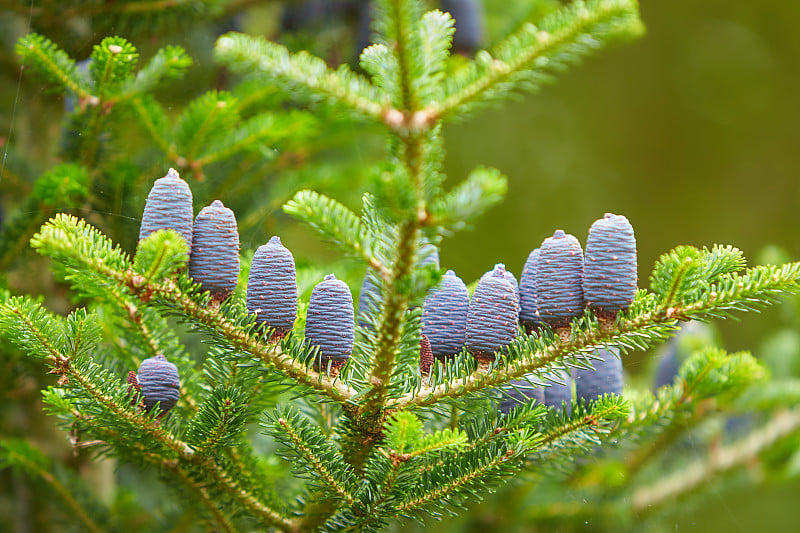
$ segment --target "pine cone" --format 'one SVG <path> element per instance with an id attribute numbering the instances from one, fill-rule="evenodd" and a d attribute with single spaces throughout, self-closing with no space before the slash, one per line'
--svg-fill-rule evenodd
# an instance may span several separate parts
<path id="1" fill-rule="evenodd" d="M 380 301 L 380 288 L 382 284 L 382 280 L 376 272 L 369 267 L 365 274 L 361 287 L 359 295 L 358 308 L 359 325 L 363 328 L 369 327 L 364 317 L 372 313 L 378 313 L 377 309 Z"/>
<path id="2" fill-rule="evenodd" d="M 432 353 L 437 357 L 451 357 L 460 352 L 463 348 L 466 336 L 466 327 L 470 304 L 468 291 L 464 283 L 452 270 L 448 270 L 442 278 L 441 282 L 429 292 L 424 302 L 421 323 L 422 332 L 430 341 Z"/>
<path id="3" fill-rule="evenodd" d="M 519 283 L 520 322 L 529 334 L 540 327 L 543 323 L 539 314 L 538 305 L 535 289 L 535 277 L 536 267 L 540 253 L 540 249 L 536 248 L 530 253 L 523 268 Z"/>
<path id="4" fill-rule="evenodd" d="M 494 265 L 493 269 L 484 273 L 480 278 L 479 282 L 486 278 L 491 277 L 496 268 L 501 267 L 503 270 L 503 277 L 506 281 L 510 283 L 513 288 L 517 303 L 519 305 L 520 294 L 519 289 L 519 285 L 514 275 L 510 272 L 505 269 L 505 265 L 503 263 L 499 263 Z"/>
<path id="5" fill-rule="evenodd" d="M 547 386 L 544 389 L 544 402 L 548 407 L 560 410 L 565 408 L 568 415 L 571 411 L 572 397 L 572 390 L 571 385 L 572 379 L 569 373 L 565 370 L 554 370 L 547 373 L 543 376 L 547 382 Z"/>
<path id="6" fill-rule="evenodd" d="M 455 32 L 453 38 L 453 50 L 457 53 L 470 54 L 476 51 L 480 46 L 483 39 L 483 14 L 482 7 L 477 0 L 442 0 L 441 5 L 442 11 L 449 12 L 454 20 Z"/>
<path id="7" fill-rule="evenodd" d="M 588 307 L 601 314 L 615 315 L 617 311 L 628 308 L 634 297 L 637 287 L 637 257 L 636 244 L 633 229 L 627 218 L 623 216 L 606 213 L 604 217 L 594 222 L 589 231 L 586 246 L 583 286 L 584 298 Z"/>
<path id="8" fill-rule="evenodd" d="M 138 370 L 138 383 L 141 389 L 145 409 L 149 411 L 158 403 L 162 414 L 168 412 L 178 401 L 180 389 L 179 377 L 177 367 L 173 364 L 167 361 L 162 354 L 142 361 Z"/>
<path id="9" fill-rule="evenodd" d="M 330 359 L 336 367 L 341 366 L 348 359 L 352 352 L 354 341 L 354 317 L 352 297 L 349 287 L 342 281 L 336 279 L 335 275 L 330 274 L 313 289 L 307 313 L 305 334 L 307 343 L 319 347 L 319 366 L 325 366 Z"/>
<path id="10" fill-rule="evenodd" d="M 602 358 L 598 360 L 594 359 L 591 362 L 595 370 L 580 368 L 574 369 L 574 377 L 576 384 L 577 399 L 583 399 L 588 402 L 607 394 L 621 395 L 623 385 L 622 363 L 620 358 L 610 350 L 600 348 L 593 353 Z"/>
<path id="11" fill-rule="evenodd" d="M 499 411 L 504 414 L 508 414 L 512 409 L 521 404 L 528 403 L 531 399 L 538 403 L 545 403 L 545 390 L 541 387 L 532 385 L 528 380 L 515 380 L 510 382 L 508 387 L 503 392 L 504 395 L 501 401 Z"/>
<path id="12" fill-rule="evenodd" d="M 195 219 L 193 241 L 188 273 L 196 281 L 216 299 L 223 300 L 236 288 L 240 268 L 238 228 L 234 213 L 223 205 L 221 201 L 215 200 L 211 205 L 202 209 Z"/>
<path id="13" fill-rule="evenodd" d="M 141 388 L 138 383 L 136 371 L 130 370 L 126 377 L 126 382 L 128 385 L 127 393 L 131 400 L 131 406 L 136 406 L 140 402 Z"/>
<path id="14" fill-rule="evenodd" d="M 420 370 L 421 374 L 425 375 L 429 374 L 434 361 L 431 345 L 427 336 L 422 333 L 420 340 Z"/>
<path id="15" fill-rule="evenodd" d="M 264 245 L 260 246 L 254 254 L 249 275 L 246 299 L 247 312 L 256 314 L 256 322 L 272 328 L 278 336 L 283 336 L 293 328 L 296 319 L 298 294 L 295 263 L 292 253 L 282 245 L 279 237 L 274 236 Z"/>
<path id="16" fill-rule="evenodd" d="M 179 177 L 178 172 L 170 168 L 166 176 L 155 181 L 146 201 L 140 228 L 139 240 L 142 240 L 157 230 L 172 229 L 182 235 L 191 249 L 193 228 L 193 216 L 192 193 L 187 183 Z"/>
<path id="17" fill-rule="evenodd" d="M 478 359 L 493 359 L 493 354 L 497 351 L 511 343 L 518 333 L 518 306 L 513 287 L 505 278 L 505 269 L 499 264 L 493 271 L 491 276 L 483 279 L 478 284 L 469 307 L 466 332 L 466 344 L 469 351 Z"/>
<path id="18" fill-rule="evenodd" d="M 557 230 L 552 237 L 546 239 L 541 246 L 534 276 L 534 286 L 541 320 L 555 328 L 566 327 L 573 318 L 581 315 L 584 308 L 582 285 L 583 271 L 583 253 L 579 242 L 574 236 L 567 234 L 562 230 Z"/>

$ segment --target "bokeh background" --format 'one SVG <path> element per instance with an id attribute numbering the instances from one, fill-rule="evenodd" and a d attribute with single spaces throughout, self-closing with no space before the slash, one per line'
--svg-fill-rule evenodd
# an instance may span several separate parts
<path id="1" fill-rule="evenodd" d="M 495 166 L 510 178 L 507 202 L 487 214 L 473 231 L 458 235 L 441 245 L 441 264 L 471 281 L 500 261 L 518 276 L 528 253 L 559 227 L 585 241 L 589 224 L 607 211 L 627 215 L 635 228 L 639 251 L 640 285 L 647 286 L 650 269 L 660 254 L 677 245 L 731 244 L 742 249 L 751 263 L 799 259 L 798 211 L 800 198 L 800 2 L 783 0 L 643 0 L 640 5 L 647 32 L 637 41 L 617 44 L 558 76 L 555 84 L 444 127 L 448 184 L 455 184 L 477 165 Z M 756 492 L 721 489 L 705 499 L 680 508 L 669 521 L 675 531 L 797 531 L 799 484 L 780 481 Z M 0 92 L 0 136 L 11 130 L 16 142 L 48 161 L 47 140 L 59 135 L 59 122 L 37 123 L 43 109 L 57 118 L 63 102 L 26 79 L 17 93 L 18 68 L 12 56 L 13 40 L 7 35 L 2 42 Z M 336 27 L 297 36 L 280 35 L 281 6 L 265 2 L 234 23 L 246 31 L 263 33 L 297 48 L 306 47 L 326 53 L 329 61 L 351 61 L 358 21 L 336 21 Z M 379 133 L 354 126 L 345 141 L 313 155 L 318 161 L 339 159 L 348 173 L 314 185 L 357 208 L 358 196 L 352 192 L 369 181 L 359 163 L 373 162 L 384 150 Z M 243 235 L 243 248 L 263 243 L 267 230 L 287 236 L 296 255 L 312 260 L 335 261 L 339 259 L 305 230 L 279 213 L 278 208 L 293 187 L 278 186 L 263 214 L 265 222 Z M 182 89 L 163 94 L 165 100 L 185 101 L 215 77 L 209 53 L 221 26 L 202 25 L 177 34 L 158 36 L 157 46 L 170 42 L 182 43 L 198 61 Z M 721 343 L 730 350 L 749 348 L 758 356 L 768 356 L 769 336 L 784 323 L 788 310 L 777 308 L 738 322 L 719 323 Z M 468 519 L 446 522 L 445 530 L 510 530 L 501 505 L 490 498 L 490 504 L 478 505 Z M 485 44 L 495 42 L 513 22 L 514 1 L 485 0 Z M 624 363 L 631 382 L 643 386 L 651 381 L 653 354 L 631 354 Z M 73 55 L 89 54 L 94 37 L 70 43 Z M 357 292 L 361 273 L 353 268 L 350 282 Z M 14 19 L 15 28 L 24 30 L 24 20 Z M 137 219 L 123 222 L 138 231 Z M 14 209 L 6 194 L 3 208 Z M 0 180 L 0 195 L 8 185 Z"/>

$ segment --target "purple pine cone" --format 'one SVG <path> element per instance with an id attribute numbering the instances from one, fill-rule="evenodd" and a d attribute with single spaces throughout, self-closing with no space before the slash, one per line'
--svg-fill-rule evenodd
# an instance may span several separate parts
<path id="1" fill-rule="evenodd" d="M 490 277 L 497 268 L 500 267 L 503 269 L 503 277 L 506 281 L 510 283 L 514 290 L 515 295 L 517 300 L 517 304 L 519 305 L 520 291 L 519 293 L 519 285 L 514 275 L 510 272 L 505 269 L 505 265 L 502 263 L 495 264 L 493 269 L 484 273 L 480 278 L 479 282 L 486 278 Z"/>
<path id="2" fill-rule="evenodd" d="M 224 299 L 236 288 L 240 268 L 238 227 L 234 213 L 223 205 L 221 201 L 215 200 L 211 205 L 202 209 L 195 219 L 193 239 L 189 268 L 189 275 L 217 299 Z"/>
<path id="3" fill-rule="evenodd" d="M 622 363 L 620 358 L 610 350 L 600 348 L 594 352 L 602 359 L 590 361 L 596 370 L 580 368 L 574 370 L 577 397 L 586 401 L 592 401 L 606 394 L 620 395 L 623 387 Z"/>
<path id="4" fill-rule="evenodd" d="M 477 286 L 469 306 L 466 334 L 466 345 L 469 351 L 478 358 L 489 357 L 495 352 L 511 343 L 518 333 L 518 306 L 513 287 L 505 278 L 505 269 L 499 264 L 489 277 L 484 278 Z"/>
<path id="5" fill-rule="evenodd" d="M 469 309 L 469 293 L 464 283 L 452 270 L 448 270 L 442 278 L 441 282 L 429 292 L 424 302 L 421 320 L 422 333 L 429 339 L 433 355 L 437 357 L 451 357 L 460 352 L 463 348 L 466 336 L 466 328 Z"/>
<path id="6" fill-rule="evenodd" d="M 633 299 L 637 288 L 637 258 L 636 243 L 633 229 L 627 218 L 621 215 L 606 213 L 604 217 L 594 222 L 589 231 L 586 246 L 583 286 L 584 297 L 588 307 L 601 313 L 614 313 L 629 306 Z"/>
<path id="7" fill-rule="evenodd" d="M 523 268 L 519 283 L 520 322 L 526 329 L 529 333 L 543 324 L 539 312 L 535 289 L 535 277 L 536 267 L 540 254 L 540 249 L 536 248 L 530 253 Z"/>
<path id="8" fill-rule="evenodd" d="M 442 11 L 449 12 L 455 21 L 455 33 L 453 37 L 453 48 L 456 53 L 471 53 L 479 48 L 483 39 L 483 13 L 481 4 L 476 0 L 442 0 L 441 5 Z"/>
<path id="9" fill-rule="evenodd" d="M 156 180 L 147 198 L 141 222 L 139 240 L 142 240 L 157 230 L 172 229 L 182 235 L 191 249 L 193 229 L 193 216 L 192 193 L 187 183 L 179 177 L 178 172 L 170 168 L 166 176 Z"/>
<path id="10" fill-rule="evenodd" d="M 325 364 L 331 359 L 339 366 L 344 363 L 351 355 L 354 343 L 354 315 L 352 297 L 349 287 L 342 281 L 336 279 L 333 273 L 326 276 L 324 281 L 315 286 L 312 293 L 307 313 L 305 334 L 307 342 L 314 346 L 319 346 L 320 363 Z"/>
<path id="11" fill-rule="evenodd" d="M 279 237 L 273 236 L 266 244 L 259 247 L 254 255 L 249 275 L 246 299 L 247 312 L 256 314 L 256 322 L 272 328 L 278 336 L 282 336 L 292 329 L 296 319 L 298 294 L 295 263 L 292 253 L 282 245 Z"/>
<path id="12" fill-rule="evenodd" d="M 359 294 L 358 309 L 359 325 L 363 328 L 367 327 L 367 322 L 363 319 L 369 314 L 378 312 L 377 308 L 380 302 L 380 288 L 382 281 L 376 272 L 369 267 L 365 274 Z"/>
<path id="13" fill-rule="evenodd" d="M 572 318 L 582 315 L 584 304 L 582 285 L 584 257 L 580 244 L 576 238 L 559 229 L 551 237 L 546 239 L 541 246 L 534 276 L 534 286 L 541 320 L 555 328 L 567 326 Z"/>
<path id="14" fill-rule="evenodd" d="M 508 387 L 503 392 L 504 396 L 501 401 L 499 411 L 504 414 L 508 414 L 512 409 L 521 404 L 530 402 L 531 399 L 538 403 L 545 403 L 545 391 L 540 387 L 532 385 L 528 380 L 515 380 L 510 382 Z"/>
<path id="15" fill-rule="evenodd" d="M 420 372 L 425 375 L 429 374 L 434 361 L 434 359 L 430 343 L 426 335 L 422 334 L 420 341 Z"/>
<path id="16" fill-rule="evenodd" d="M 158 402 L 161 413 L 165 413 L 175 406 L 179 398 L 180 386 L 178 371 L 175 365 L 167 361 L 162 354 L 142 361 L 138 370 L 137 378 L 146 410 L 151 410 Z"/>
<path id="17" fill-rule="evenodd" d="M 544 390 L 544 403 L 549 407 L 554 408 L 559 410 L 565 408 L 568 414 L 571 412 L 572 395 L 571 384 L 572 380 L 570 374 L 565 370 L 554 370 L 547 373 L 543 376 L 547 381 L 547 385 Z"/>

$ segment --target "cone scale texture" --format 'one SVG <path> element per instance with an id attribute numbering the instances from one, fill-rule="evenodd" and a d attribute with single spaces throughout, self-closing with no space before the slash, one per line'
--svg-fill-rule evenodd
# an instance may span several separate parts
<path id="1" fill-rule="evenodd" d="M 530 253 L 523 268 L 519 283 L 520 323 L 525 327 L 527 332 L 531 332 L 543 324 L 539 312 L 535 289 L 535 277 L 536 267 L 540 254 L 540 249 L 536 248 Z"/>
<path id="2" fill-rule="evenodd" d="M 137 377 L 145 409 L 150 411 L 158 402 L 160 411 L 165 413 L 175 406 L 179 397 L 180 385 L 177 367 L 168 361 L 162 354 L 145 360 L 139 366 Z"/>
<path id="3" fill-rule="evenodd" d="M 354 343 L 354 314 L 352 296 L 349 288 L 343 281 L 337 280 L 333 274 L 329 274 L 313 289 L 307 313 L 305 334 L 307 343 L 319 347 L 319 363 L 324 365 L 331 360 L 335 366 L 341 366 L 351 355 Z"/>
<path id="4" fill-rule="evenodd" d="M 503 270 L 503 278 L 513 287 L 515 296 L 517 300 L 517 304 L 519 305 L 520 291 L 519 293 L 519 285 L 516 278 L 512 273 L 505 269 L 505 264 L 499 263 L 494 265 L 493 269 L 484 273 L 480 278 L 479 282 L 484 279 L 491 276 L 495 270 L 500 266 Z"/>
<path id="5" fill-rule="evenodd" d="M 591 362 L 595 370 L 580 368 L 576 368 L 573 373 L 575 381 L 577 398 L 587 401 L 592 401 L 606 394 L 620 395 L 623 387 L 622 363 L 619 357 L 609 350 L 601 348 L 595 351 L 594 355 L 602 357 L 598 360 L 594 358 Z"/>
<path id="6" fill-rule="evenodd" d="M 139 233 L 139 240 L 142 240 L 157 230 L 172 229 L 182 235 L 191 249 L 193 238 L 193 203 L 191 190 L 186 182 L 182 180 L 174 169 L 170 168 L 166 176 L 155 181 L 146 201 Z"/>
<path id="7" fill-rule="evenodd" d="M 464 283 L 452 270 L 448 270 L 438 285 L 430 291 L 424 302 L 421 323 L 422 333 L 429 339 L 433 355 L 437 357 L 451 357 L 460 352 L 465 344 L 467 321 L 470 305 L 468 291 Z"/>
<path id="8" fill-rule="evenodd" d="M 633 229 L 627 218 L 623 216 L 606 213 L 604 217 L 594 222 L 589 231 L 586 246 L 583 287 L 586 305 L 601 315 L 609 314 L 614 315 L 617 311 L 627 308 L 633 300 L 637 287 L 637 260 L 636 243 Z"/>
<path id="9" fill-rule="evenodd" d="M 495 352 L 511 343 L 518 333 L 518 307 L 513 287 L 505 278 L 505 269 L 499 264 L 493 271 L 492 275 L 479 282 L 469 307 L 466 332 L 466 345 L 469 351 L 478 359 L 492 359 Z"/>
<path id="10" fill-rule="evenodd" d="M 283 336 L 293 328 L 296 319 L 298 294 L 295 263 L 292 253 L 282 245 L 279 237 L 273 236 L 267 243 L 259 247 L 254 255 L 249 275 L 246 299 L 247 311 L 256 315 L 256 322 L 272 328 L 278 336 Z"/>
<path id="11" fill-rule="evenodd" d="M 568 326 L 571 320 L 583 313 L 584 303 L 582 286 L 584 257 L 580 244 L 574 236 L 567 234 L 562 230 L 557 230 L 552 237 L 546 239 L 541 246 L 534 276 L 534 287 L 541 319 L 552 327 L 557 328 Z"/>
<path id="12" fill-rule="evenodd" d="M 426 335 L 422 334 L 420 340 L 420 372 L 425 375 L 429 374 L 434 361 L 434 359 L 430 343 Z"/>
<path id="13" fill-rule="evenodd" d="M 221 201 L 215 200 L 212 204 L 202 209 L 195 219 L 192 248 L 189 266 L 189 274 L 195 281 L 199 282 L 204 289 L 209 290 L 213 297 L 220 300 L 225 298 L 236 288 L 240 268 L 238 228 L 234 213 L 223 205 Z"/>

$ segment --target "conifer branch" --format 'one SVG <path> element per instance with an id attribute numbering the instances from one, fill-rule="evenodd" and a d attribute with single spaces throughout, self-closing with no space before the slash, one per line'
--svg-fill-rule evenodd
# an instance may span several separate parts
<path id="1" fill-rule="evenodd" d="M 185 486 L 191 490 L 201 503 L 209 512 L 221 529 L 230 533 L 236 533 L 236 529 L 217 503 L 213 500 L 206 487 L 192 479 L 188 473 L 175 462 L 165 461 L 154 458 L 154 462 L 156 462 L 166 470 L 173 473 Z"/>
<path id="2" fill-rule="evenodd" d="M 632 510 L 637 513 L 647 512 L 663 504 L 695 489 L 712 479 L 741 465 L 784 438 L 800 430 L 800 409 L 795 409 L 778 412 L 763 426 L 757 430 L 729 445 L 710 450 L 707 457 L 694 461 L 687 465 L 683 464 L 677 472 L 650 485 L 638 488 L 632 494 Z"/>

